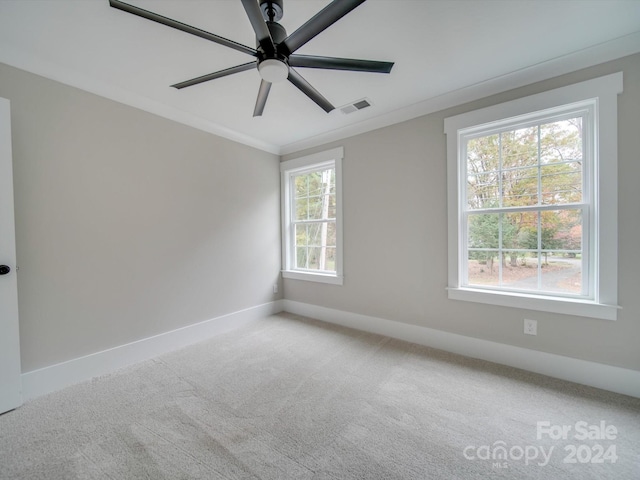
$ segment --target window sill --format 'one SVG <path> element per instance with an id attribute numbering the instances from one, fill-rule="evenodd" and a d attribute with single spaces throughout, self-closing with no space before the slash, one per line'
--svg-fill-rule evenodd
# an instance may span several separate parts
<path id="1" fill-rule="evenodd" d="M 616 320 L 618 310 L 622 307 L 577 299 L 539 296 L 517 293 L 493 291 L 471 288 L 461 288 L 448 287 L 448 299 L 467 301 L 509 307 L 587 317 L 608 320 Z"/>
<path id="2" fill-rule="evenodd" d="M 341 276 L 331 274 L 317 273 L 297 271 L 286 270 L 282 272 L 283 278 L 324 283 L 338 285 L 343 285 L 343 277 Z"/>

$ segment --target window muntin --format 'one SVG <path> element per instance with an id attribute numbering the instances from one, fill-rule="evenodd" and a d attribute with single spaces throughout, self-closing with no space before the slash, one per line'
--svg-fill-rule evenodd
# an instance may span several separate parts
<path id="1" fill-rule="evenodd" d="M 592 209 L 583 192 L 591 189 L 589 172 L 592 167 L 592 149 L 587 147 L 593 139 L 593 103 L 587 103 L 579 111 L 572 106 L 559 115 L 557 109 L 528 116 L 533 120 L 490 125 L 459 133 L 461 179 L 466 179 L 465 185 L 461 185 L 461 216 L 464 227 L 461 268 L 461 286 L 556 295 L 592 299 L 594 289 L 589 275 L 590 253 L 586 248 L 593 233 L 584 229 Z"/>

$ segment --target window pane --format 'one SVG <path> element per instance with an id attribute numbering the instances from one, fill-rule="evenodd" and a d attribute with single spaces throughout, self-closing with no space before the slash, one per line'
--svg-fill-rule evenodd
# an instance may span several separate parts
<path id="1" fill-rule="evenodd" d="M 309 219 L 308 218 L 309 205 L 307 196 L 302 198 L 296 198 L 294 201 L 294 220 L 298 221 L 303 220 Z"/>
<path id="2" fill-rule="evenodd" d="M 521 168 L 502 171 L 502 206 L 506 207 L 521 206 L 529 206 L 538 204 L 538 168 Z"/>
<path id="3" fill-rule="evenodd" d="M 499 244 L 499 214 L 479 214 L 475 215 L 469 215 L 468 220 L 468 248 L 498 248 Z"/>
<path id="4" fill-rule="evenodd" d="M 299 198 L 308 196 L 308 175 L 300 175 L 294 176 L 295 192 L 295 198 Z"/>
<path id="5" fill-rule="evenodd" d="M 314 196 L 309 198 L 309 213 L 308 220 L 318 220 L 331 218 L 335 218 L 335 195 L 324 195 L 320 196 Z M 331 208 L 333 204 L 333 209 Z"/>
<path id="6" fill-rule="evenodd" d="M 512 251 L 504 253 L 504 263 L 502 275 L 502 286 L 509 289 L 529 291 L 538 291 L 538 271 L 539 255 L 537 251 Z"/>
<path id="7" fill-rule="evenodd" d="M 516 213 L 506 213 L 501 215 L 502 221 L 502 248 L 507 249 L 538 249 L 538 212 L 518 212 Z"/>
<path id="8" fill-rule="evenodd" d="M 582 259 L 580 255 L 572 256 L 559 252 L 543 252 L 542 256 L 541 275 L 541 290 L 549 292 L 557 292 L 573 294 L 580 294 L 582 290 Z"/>
<path id="9" fill-rule="evenodd" d="M 525 128 L 501 133 L 501 145 L 502 167 L 504 169 L 516 167 L 521 167 L 534 166 L 538 164 L 538 130 L 537 126 L 534 126 Z"/>
<path id="10" fill-rule="evenodd" d="M 321 249 L 318 247 L 308 247 L 308 264 L 307 268 L 313 270 L 319 270 L 320 252 Z"/>
<path id="11" fill-rule="evenodd" d="M 467 145 L 467 172 L 469 175 L 474 174 L 480 174 L 499 170 L 499 134 L 492 135 L 468 140 Z"/>
<path id="12" fill-rule="evenodd" d="M 562 204 L 578 202 L 582 201 L 582 162 L 571 162 L 569 163 L 559 163 L 547 165 L 541 167 L 542 203 L 547 204 Z"/>
<path id="13" fill-rule="evenodd" d="M 331 218 L 335 218 L 335 169 L 331 168 L 295 176 L 294 220 L 310 220 Z"/>
<path id="14" fill-rule="evenodd" d="M 312 220 L 317 219 L 323 219 L 323 196 L 313 196 L 308 198 L 309 205 L 308 214 L 308 219 Z"/>
<path id="15" fill-rule="evenodd" d="M 324 259 L 325 263 L 324 268 L 321 268 L 321 270 L 328 271 L 335 271 L 336 267 L 335 268 L 336 247 L 328 247 L 324 249 Z"/>
<path id="16" fill-rule="evenodd" d="M 328 214 L 326 218 L 331 219 L 335 219 L 336 217 L 336 198 L 335 194 L 333 194 L 328 197 L 328 202 L 329 206 L 328 210 Z"/>
<path id="17" fill-rule="evenodd" d="M 582 160 L 583 156 L 582 139 L 582 117 L 569 119 L 541 125 L 540 130 L 540 149 L 541 163 L 546 164 L 570 161 Z"/>
<path id="18" fill-rule="evenodd" d="M 336 266 L 335 262 L 336 248 L 336 225 L 334 220 L 327 222 L 318 222 L 299 224 L 295 224 L 296 240 L 296 268 L 327 271 L 331 271 L 335 272 Z"/>
<path id="19" fill-rule="evenodd" d="M 468 285 L 474 285 L 497 286 L 499 283 L 499 272 L 498 251 L 475 251 L 469 250 L 467 270 L 468 272 Z"/>
<path id="20" fill-rule="evenodd" d="M 308 264 L 308 256 L 307 247 L 296 247 L 296 263 L 295 267 L 299 269 L 306 269 Z"/>
<path id="21" fill-rule="evenodd" d="M 306 174 L 308 181 L 308 195 L 312 196 L 319 195 L 322 191 L 322 172 L 320 171 L 310 173 Z"/>
<path id="22" fill-rule="evenodd" d="M 567 210 L 545 211 L 541 213 L 541 241 L 543 250 L 564 250 L 575 255 L 581 253 L 582 249 L 582 212 L 578 209 L 569 209 Z"/>
<path id="23" fill-rule="evenodd" d="M 306 256 L 305 260 L 307 261 L 306 266 L 300 263 L 299 268 L 311 270 L 335 272 L 335 259 L 336 251 L 335 247 L 328 247 L 312 246 L 305 249 Z"/>
<path id="24" fill-rule="evenodd" d="M 320 246 L 322 241 L 321 238 L 321 223 L 313 223 L 307 225 L 308 230 L 309 234 L 308 243 L 309 246 Z"/>
<path id="25" fill-rule="evenodd" d="M 470 209 L 495 208 L 499 207 L 499 199 L 498 172 L 485 174 L 471 175 L 467 176 L 467 204 Z"/>
<path id="26" fill-rule="evenodd" d="M 321 222 L 321 223 L 308 224 L 310 237 L 310 246 L 335 246 L 336 230 L 335 222 Z"/>
<path id="27" fill-rule="evenodd" d="M 295 246 L 306 246 L 309 244 L 308 233 L 308 225 L 304 224 L 296 224 L 294 228 L 295 228 Z"/>
<path id="28" fill-rule="evenodd" d="M 325 222 L 326 228 L 326 239 L 323 245 L 334 247 L 336 246 L 336 226 L 335 222 L 327 222 L 326 224 Z"/>

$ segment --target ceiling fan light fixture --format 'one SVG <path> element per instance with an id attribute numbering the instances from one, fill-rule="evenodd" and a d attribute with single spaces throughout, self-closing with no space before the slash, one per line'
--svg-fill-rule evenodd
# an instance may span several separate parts
<path id="1" fill-rule="evenodd" d="M 111 7 L 210 41 L 254 57 L 253 61 L 180 82 L 170 86 L 179 89 L 196 85 L 233 74 L 257 68 L 262 79 L 253 116 L 261 116 L 270 90 L 271 84 L 287 80 L 328 114 L 336 108 L 298 73 L 297 68 L 314 68 L 318 69 L 376 73 L 390 73 L 393 63 L 369 60 L 296 54 L 297 50 L 367 0 L 333 0 L 321 10 L 290 35 L 279 22 L 283 13 L 283 0 L 240 0 L 253 30 L 255 34 L 256 48 L 251 47 L 124 2 L 120 0 L 108 0 Z M 354 110 L 364 109 L 367 105 L 353 105 L 349 107 Z"/>
<path id="2" fill-rule="evenodd" d="M 284 62 L 277 59 L 264 59 L 258 66 L 258 70 L 261 77 L 264 80 L 271 83 L 280 82 L 288 78 L 289 73 L 289 66 Z"/>

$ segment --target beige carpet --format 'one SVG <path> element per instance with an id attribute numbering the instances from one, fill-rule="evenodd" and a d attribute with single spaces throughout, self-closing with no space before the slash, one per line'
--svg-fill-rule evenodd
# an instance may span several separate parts
<path id="1" fill-rule="evenodd" d="M 159 358 L 38 399 L 0 417 L 0 479 L 435 479 L 506 478 L 639 480 L 640 476 L 640 400 L 369 334 L 282 314 Z M 570 427 L 565 439 L 551 439 L 549 434 L 560 432 L 563 425 Z M 581 439 L 584 430 L 600 439 Z"/>

